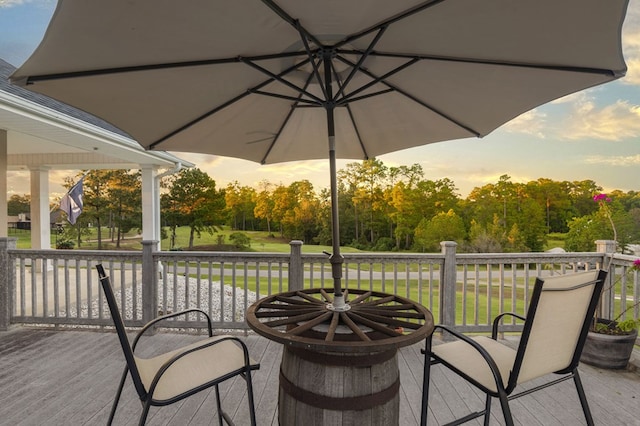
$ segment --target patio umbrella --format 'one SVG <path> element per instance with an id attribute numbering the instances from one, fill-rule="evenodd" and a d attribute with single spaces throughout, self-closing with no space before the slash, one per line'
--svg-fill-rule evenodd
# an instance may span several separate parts
<path id="1" fill-rule="evenodd" d="M 40 46 L 12 78 L 14 82 L 97 115 L 127 132 L 145 148 L 221 155 L 252 160 L 263 164 L 308 159 L 329 158 L 332 210 L 334 308 L 343 308 L 335 158 L 365 159 L 393 151 L 440 141 L 483 136 L 524 112 L 562 96 L 623 77 L 626 70 L 621 47 L 621 29 L 628 0 L 428 0 L 306 0 L 219 1 L 209 0 L 147 2 L 139 1 L 60 1 Z"/>

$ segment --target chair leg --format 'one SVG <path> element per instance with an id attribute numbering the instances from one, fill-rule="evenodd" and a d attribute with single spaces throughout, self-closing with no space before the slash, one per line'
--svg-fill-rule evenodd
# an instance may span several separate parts
<path id="1" fill-rule="evenodd" d="M 499 392 L 499 398 L 505 421 L 506 426 L 513 426 L 514 424 L 513 418 L 511 413 L 507 394 L 503 391 Z M 486 412 L 485 415 L 489 415 Z"/>
<path id="2" fill-rule="evenodd" d="M 489 426 L 490 420 L 490 416 L 492 400 L 492 396 L 488 394 L 486 396 L 485 408 L 484 417 L 484 426 Z"/>
<path id="3" fill-rule="evenodd" d="M 127 366 L 125 367 L 123 372 L 117 392 L 112 407 L 109 418 L 107 424 L 108 426 L 112 425 L 115 414 L 124 385 L 129 371 Z"/>
<path id="4" fill-rule="evenodd" d="M 573 372 L 573 378 L 578 394 L 583 411 L 588 426 L 594 426 L 594 423 L 586 397 L 579 374 L 577 368 Z"/>
<path id="5" fill-rule="evenodd" d="M 215 393 L 217 409 L 218 413 L 219 425 L 222 426 L 224 425 L 223 420 L 223 413 L 222 409 L 220 396 L 219 391 L 219 387 L 217 383 L 214 387 L 215 387 Z"/>
<path id="6" fill-rule="evenodd" d="M 139 426 L 144 426 L 148 415 L 151 404 L 151 397 L 152 396 L 148 395 L 148 400 L 143 403 L 143 408 L 139 421 Z"/>
<path id="7" fill-rule="evenodd" d="M 423 377 L 422 395 L 421 410 L 421 417 L 420 426 L 427 426 L 428 408 L 428 403 L 430 380 L 431 359 L 431 355 L 432 343 L 431 338 L 426 338 L 426 345 L 424 351 L 425 355 Z"/>
<path id="8" fill-rule="evenodd" d="M 244 376 L 247 386 L 248 400 L 250 415 L 250 421 L 252 426 L 256 426 L 257 422 L 256 420 L 254 400 L 251 371 L 248 367 Z"/>

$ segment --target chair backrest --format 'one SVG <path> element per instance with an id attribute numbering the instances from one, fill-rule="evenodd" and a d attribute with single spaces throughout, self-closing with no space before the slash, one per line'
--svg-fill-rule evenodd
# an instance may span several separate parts
<path id="1" fill-rule="evenodd" d="M 135 386 L 136 390 L 141 398 L 145 398 L 147 393 L 140 376 L 135 360 L 132 348 L 127 336 L 125 326 L 116 301 L 109 277 L 106 274 L 102 264 L 96 265 L 102 289 L 103 288 L 110 312 L 126 361 L 130 373 Z"/>
<path id="2" fill-rule="evenodd" d="M 593 318 L 607 273 L 601 270 L 585 271 L 543 278 L 537 278 L 534 288 L 518 351 L 508 386 L 511 390 L 519 383 L 553 372 L 568 372 L 574 369 L 578 364 L 590 324 Z"/>

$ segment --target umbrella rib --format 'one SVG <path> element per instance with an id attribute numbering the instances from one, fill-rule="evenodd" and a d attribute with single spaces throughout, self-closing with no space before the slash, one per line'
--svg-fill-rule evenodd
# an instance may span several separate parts
<path id="1" fill-rule="evenodd" d="M 609 76 L 615 76 L 620 75 L 620 71 L 617 71 L 609 69 L 588 67 L 570 66 L 547 64 L 537 64 L 522 62 L 510 62 L 497 60 L 451 57 L 432 55 L 410 54 L 402 54 L 383 52 L 377 52 L 375 51 L 370 53 L 370 56 L 376 56 L 394 58 L 415 58 L 419 60 L 426 60 L 450 62 L 465 63 L 511 67 L 537 69 L 572 72 L 592 74 L 599 74 Z M 340 50 L 340 53 L 358 54 L 358 51 Z"/>
<path id="2" fill-rule="evenodd" d="M 343 96 L 337 103 L 338 105 L 349 102 L 349 100 L 359 93 L 397 73 L 409 67 L 420 60 L 417 58 L 412 58 L 412 59 L 381 76 L 376 78 L 372 81 L 360 87 L 347 95 Z M 372 96 L 370 95 L 368 96 L 355 98 L 357 99 L 361 99 Z M 380 94 L 389 92 L 388 91 L 379 91 Z"/>
<path id="3" fill-rule="evenodd" d="M 379 29 L 379 28 L 388 26 L 396 22 L 411 16 L 445 1 L 447 0 L 428 0 L 423 3 L 398 14 L 375 25 L 362 31 L 351 35 L 333 46 L 336 48 L 349 44 L 354 40 L 361 38 Z"/>
<path id="4" fill-rule="evenodd" d="M 313 53 L 309 46 L 308 39 L 306 36 L 307 33 L 304 31 L 298 20 L 295 21 L 297 30 L 298 30 L 300 37 L 312 66 L 314 76 L 318 82 L 321 89 L 326 100 L 328 98 L 327 94 L 326 89 L 322 83 L 322 79 L 318 67 L 318 63 L 313 60 Z"/>
<path id="5" fill-rule="evenodd" d="M 236 63 L 240 62 L 238 57 L 225 58 L 190 61 L 162 63 L 120 67 L 98 69 L 61 73 L 57 73 L 29 76 L 26 81 L 27 85 L 33 84 L 37 82 L 68 79 L 79 77 L 87 77 L 116 74 L 146 71 L 160 70 L 174 68 L 183 68 Z M 247 57 L 245 58 L 254 61 L 300 56 L 300 52 L 286 52 L 282 53 Z"/>
<path id="6" fill-rule="evenodd" d="M 262 0 L 262 2 L 275 12 L 279 16 L 288 23 L 295 28 L 303 31 L 306 35 L 311 41 L 318 46 L 322 46 L 322 44 L 317 38 L 298 23 L 297 20 L 292 17 L 279 6 L 270 0 Z"/>
<path id="7" fill-rule="evenodd" d="M 292 104 L 290 109 L 282 123 L 277 132 L 274 136 L 272 141 L 267 149 L 265 154 L 259 163 L 265 164 L 273 148 L 277 142 L 285 127 L 289 121 L 295 109 L 299 107 L 298 103 L 298 99 L 294 100 L 294 104 Z M 304 89 L 306 90 L 310 82 L 311 77 L 310 75 L 305 83 Z M 307 59 L 313 63 L 311 56 Z M 303 97 L 301 93 L 298 94 L 299 98 Z M 309 105 L 305 104 L 305 106 L 311 106 L 316 107 L 316 105 Z"/>
<path id="8" fill-rule="evenodd" d="M 437 114 L 461 128 L 466 130 L 477 137 L 481 137 L 481 133 L 460 122 L 452 117 L 421 100 L 392 84 L 381 79 L 380 83 L 385 85 L 400 94 L 410 99 Z M 376 75 L 363 68 L 361 72 L 372 78 L 378 78 Z M 350 65 L 354 65 L 352 61 L 350 61 L 346 58 L 340 56 L 337 58 Z"/>
<path id="9" fill-rule="evenodd" d="M 393 92 L 395 92 L 396 91 L 392 88 L 389 88 L 382 90 L 368 94 L 352 98 L 347 102 L 349 103 L 345 103 L 347 107 L 350 103 L 354 103 L 358 101 L 370 98 Z M 342 106 L 346 106 L 344 105 L 339 105 Z"/>
<path id="10" fill-rule="evenodd" d="M 149 145 L 149 149 L 153 149 L 160 144 L 174 135 L 181 132 L 208 117 L 233 104 L 250 94 L 252 90 L 257 90 L 273 82 L 273 77 L 258 84 L 252 88 L 250 88 L 245 92 L 229 100 L 189 122 L 150 144 Z M 279 76 L 285 75 L 302 66 L 306 65 L 309 60 L 307 57 L 306 59 L 299 63 L 295 64 L 281 72 Z"/>
<path id="11" fill-rule="evenodd" d="M 300 98 L 302 97 L 296 97 L 279 94 L 271 92 L 261 91 L 262 90 L 249 89 L 249 93 L 255 94 L 273 97 L 276 98 L 288 100 L 295 102 L 302 102 L 307 103 L 311 106 L 319 107 L 323 106 L 316 101 Z"/>
<path id="12" fill-rule="evenodd" d="M 345 104 L 349 118 L 350 119 L 357 137 L 364 159 L 369 159 L 369 155 L 365 145 L 362 138 L 354 116 L 349 104 Z M 340 88 L 344 87 L 340 79 L 340 75 L 336 72 L 332 62 L 331 64 L 333 71 L 336 76 L 336 80 Z"/>
<path id="13" fill-rule="evenodd" d="M 273 79 L 287 86 L 297 92 L 297 93 L 305 95 L 315 100 L 322 105 L 323 100 L 302 88 L 301 88 L 281 77 L 285 74 L 277 75 L 255 63 L 245 58 L 239 57 L 240 61 L 252 67 Z"/>
<path id="14" fill-rule="evenodd" d="M 361 136 L 358 125 L 356 123 L 353 113 L 349 104 L 347 104 L 346 107 L 348 114 L 356 134 L 359 143 L 362 150 L 364 159 L 368 159 L 370 158 L 368 153 Z"/>
<path id="15" fill-rule="evenodd" d="M 345 88 L 349 84 L 352 79 L 361 68 L 363 63 L 368 57 L 370 53 L 383 35 L 387 28 L 387 26 L 382 26 L 378 31 L 376 35 L 367 48 L 360 56 L 358 61 L 349 74 L 345 80 L 340 84 L 338 92 L 333 99 L 334 103 L 341 95 L 344 99 L 346 97 L 344 93 Z"/>

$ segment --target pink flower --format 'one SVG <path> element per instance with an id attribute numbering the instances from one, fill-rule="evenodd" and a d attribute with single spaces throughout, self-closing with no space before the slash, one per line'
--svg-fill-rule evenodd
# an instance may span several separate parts
<path id="1" fill-rule="evenodd" d="M 640 270 L 640 258 L 638 259 L 636 259 L 633 263 L 632 267 L 633 269 Z"/>
<path id="2" fill-rule="evenodd" d="M 606 203 L 610 203 L 612 200 L 605 193 L 600 193 L 593 196 L 593 200 L 598 203 L 600 207 L 606 216 L 610 223 L 613 231 L 613 240 L 617 242 L 617 231 L 614 223 L 612 219 L 611 213 Z M 637 267 L 640 268 L 640 265 Z"/>

